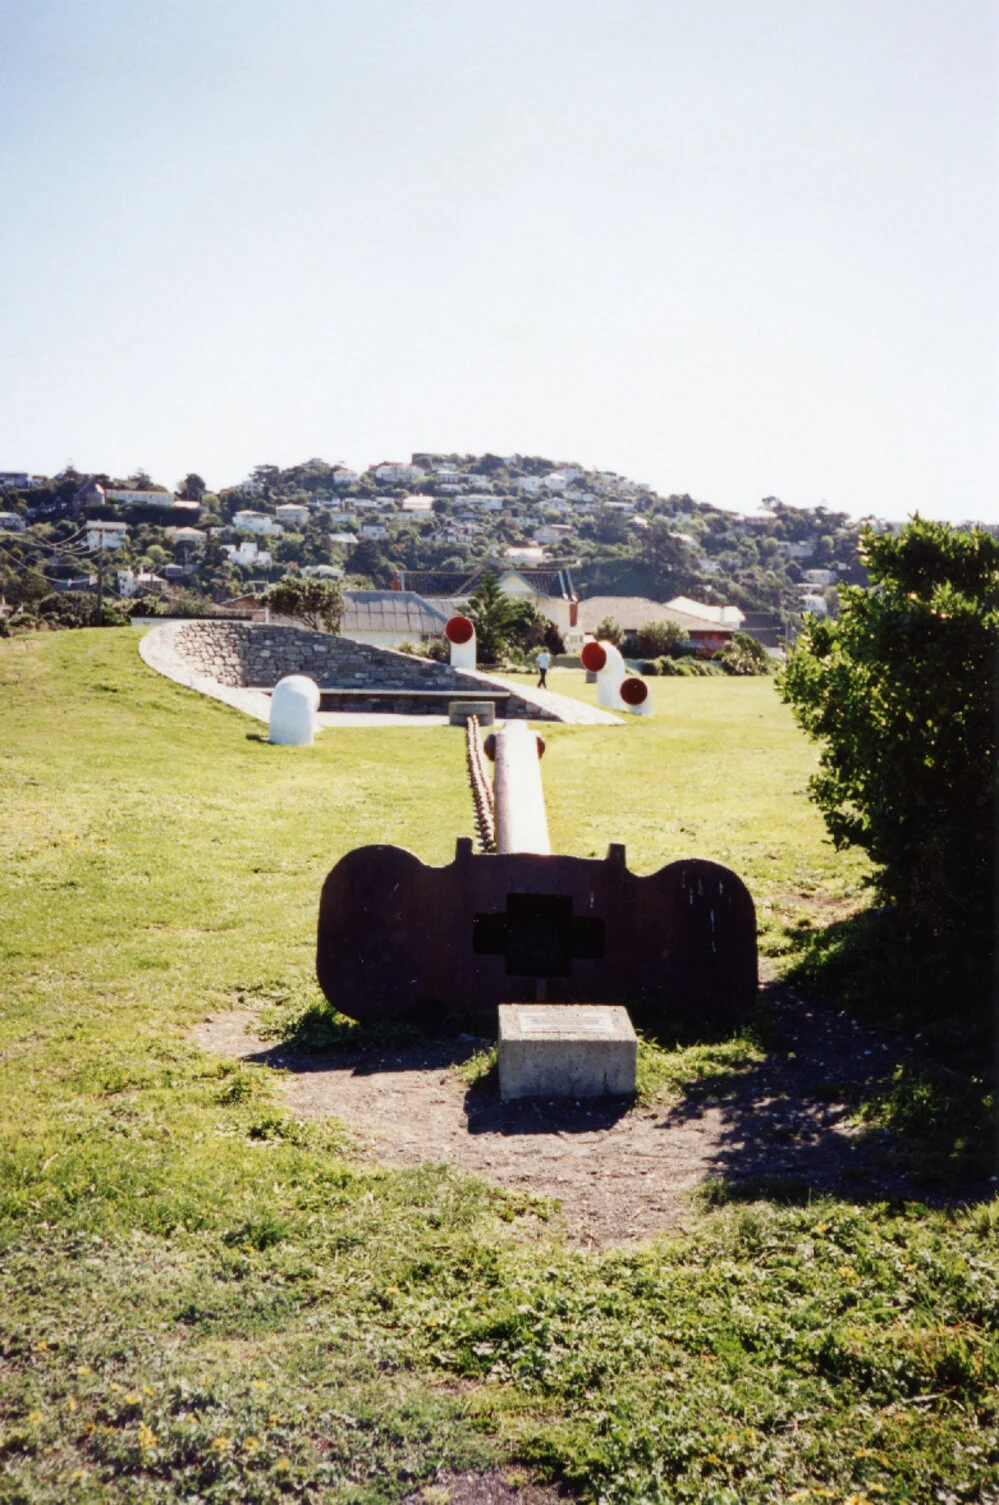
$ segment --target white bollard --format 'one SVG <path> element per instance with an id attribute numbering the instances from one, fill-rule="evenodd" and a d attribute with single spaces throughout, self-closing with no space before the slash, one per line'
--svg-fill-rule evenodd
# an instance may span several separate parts
<path id="1" fill-rule="evenodd" d="M 303 675 L 291 675 L 280 680 L 272 692 L 269 731 L 269 741 L 274 744 L 297 746 L 311 746 L 313 741 L 320 698 L 318 687 L 312 679 Z"/>
<path id="2" fill-rule="evenodd" d="M 627 669 L 622 656 L 616 646 L 608 642 L 592 640 L 583 646 L 582 658 L 585 668 L 597 675 L 597 704 L 613 710 L 623 711 L 629 708 L 621 696 L 621 688 L 627 677 Z"/>
<path id="3" fill-rule="evenodd" d="M 477 648 L 474 624 L 466 616 L 458 615 L 448 620 L 444 630 L 450 646 L 450 663 L 452 668 L 476 670 Z"/>

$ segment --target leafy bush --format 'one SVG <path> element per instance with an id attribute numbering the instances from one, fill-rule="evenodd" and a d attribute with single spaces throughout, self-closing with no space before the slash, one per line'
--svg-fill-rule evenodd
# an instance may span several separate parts
<path id="1" fill-rule="evenodd" d="M 337 582 L 316 577 L 286 576 L 268 589 L 263 598 L 267 606 L 279 615 L 286 616 L 314 630 L 335 635 L 339 633 L 343 607 L 342 592 Z"/>
<path id="2" fill-rule="evenodd" d="M 96 597 L 91 593 L 75 592 L 56 592 L 45 597 L 36 604 L 35 611 L 37 617 L 48 623 L 68 628 L 92 627 L 96 625 Z M 102 605 L 102 626 L 126 626 L 129 619 L 127 612 L 114 601 L 105 600 Z"/>
<path id="3" fill-rule="evenodd" d="M 620 648 L 625 636 L 624 631 L 618 622 L 613 617 L 605 617 L 597 625 L 594 631 L 594 637 L 599 641 L 606 641 Z"/>
<path id="4" fill-rule="evenodd" d="M 639 653 L 646 656 L 672 656 L 681 645 L 687 642 L 689 637 L 687 630 L 680 624 L 670 621 L 649 621 L 642 625 L 636 634 Z"/>
<path id="5" fill-rule="evenodd" d="M 211 599 L 193 591 L 181 590 L 158 595 L 133 599 L 129 604 L 131 614 L 142 616 L 196 619 L 217 616 L 217 608 Z"/>
<path id="6" fill-rule="evenodd" d="M 692 658 L 675 659 L 664 657 L 658 660 L 660 674 L 665 676 L 678 677 L 708 677 L 717 676 L 725 672 L 720 665 L 709 661 Z"/>
<path id="7" fill-rule="evenodd" d="M 771 673 L 772 661 L 764 646 L 747 634 L 736 632 L 717 656 L 717 660 L 728 674 L 739 676 L 746 676 Z"/>
<path id="8" fill-rule="evenodd" d="M 640 666 L 640 670 L 643 676 L 649 677 L 650 676 L 654 677 L 660 675 L 660 660 L 656 659 L 643 660 Z"/>
<path id="9" fill-rule="evenodd" d="M 834 622 L 810 618 L 778 683 L 804 730 L 822 744 L 820 772 L 811 780 L 811 791 L 837 847 L 856 845 L 866 850 L 878 869 L 873 881 L 880 897 L 929 926 L 934 935 L 947 942 L 952 961 L 970 962 L 980 979 L 986 979 L 994 925 L 996 780 L 995 710 L 999 659 L 999 542 L 981 529 L 961 532 L 916 518 L 896 537 L 864 530 L 861 550 L 874 588 L 840 587 L 840 617 Z"/>

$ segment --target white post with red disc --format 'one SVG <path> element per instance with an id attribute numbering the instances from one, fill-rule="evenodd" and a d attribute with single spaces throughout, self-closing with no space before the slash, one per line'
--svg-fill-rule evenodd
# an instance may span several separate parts
<path id="1" fill-rule="evenodd" d="M 474 625 L 469 618 L 457 614 L 446 623 L 445 634 L 450 646 L 450 663 L 452 668 L 476 670 L 476 638 Z"/>

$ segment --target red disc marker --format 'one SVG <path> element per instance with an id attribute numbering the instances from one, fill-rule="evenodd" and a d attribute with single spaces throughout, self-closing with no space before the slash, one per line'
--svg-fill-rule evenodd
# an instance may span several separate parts
<path id="1" fill-rule="evenodd" d="M 457 615 L 448 620 L 445 629 L 445 635 L 450 642 L 456 645 L 461 645 L 469 642 L 474 634 L 474 624 L 465 616 Z"/>
<path id="2" fill-rule="evenodd" d="M 586 670 L 596 673 L 603 669 L 607 661 L 607 653 L 602 644 L 596 641 L 589 641 L 583 645 L 581 656 L 583 664 Z"/>
<path id="3" fill-rule="evenodd" d="M 620 695 L 625 704 L 636 707 L 643 704 L 648 696 L 648 686 L 644 680 L 634 677 L 629 677 L 624 680 L 620 688 Z"/>

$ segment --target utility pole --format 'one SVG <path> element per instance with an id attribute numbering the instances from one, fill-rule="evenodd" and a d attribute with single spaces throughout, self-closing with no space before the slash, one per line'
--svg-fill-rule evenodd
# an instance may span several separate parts
<path id="1" fill-rule="evenodd" d="M 104 557 L 103 534 L 102 530 L 101 535 L 101 544 L 98 551 L 98 567 L 96 619 L 95 625 L 99 627 L 103 625 L 103 567 Z"/>

